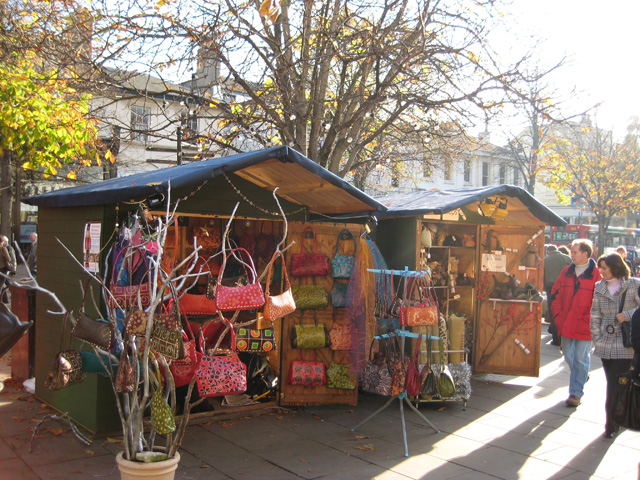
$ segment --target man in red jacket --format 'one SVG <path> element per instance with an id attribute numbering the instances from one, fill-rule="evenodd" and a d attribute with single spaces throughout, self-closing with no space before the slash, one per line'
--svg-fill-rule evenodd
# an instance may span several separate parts
<path id="1" fill-rule="evenodd" d="M 584 385 L 588 378 L 590 363 L 591 337 L 590 326 L 590 312 L 592 304 L 595 283 L 601 280 L 601 276 L 594 260 L 590 258 L 593 252 L 593 247 L 591 241 L 584 239 L 573 240 L 570 250 L 571 254 L 572 264 L 564 268 L 552 288 L 552 312 L 561 342 L 564 357 L 570 368 L 570 375 L 569 396 L 565 403 L 567 406 L 576 407 L 580 404 Z"/>

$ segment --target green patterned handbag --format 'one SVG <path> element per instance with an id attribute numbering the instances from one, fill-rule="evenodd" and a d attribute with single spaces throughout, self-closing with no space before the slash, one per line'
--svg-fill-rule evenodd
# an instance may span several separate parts
<path id="1" fill-rule="evenodd" d="M 324 285 L 318 285 L 313 284 L 309 285 L 301 285 L 292 287 L 292 294 L 296 305 L 296 309 L 300 310 L 311 309 L 322 309 L 328 306 L 329 302 L 329 298 Z"/>
<path id="2" fill-rule="evenodd" d="M 349 370 L 349 366 L 344 364 L 338 364 L 332 360 L 329 367 L 326 370 L 327 383 L 326 384 L 327 388 L 351 390 L 355 389 L 355 381 Z"/>
<path id="3" fill-rule="evenodd" d="M 156 390 L 153 394 L 151 402 L 151 423 L 152 427 L 158 434 L 165 435 L 170 433 L 176 430 L 176 426 L 173 414 L 169 405 L 163 395 L 161 390 Z"/>
<path id="4" fill-rule="evenodd" d="M 330 339 L 324 323 L 317 323 L 317 316 L 315 310 L 314 313 L 315 324 L 302 324 L 303 314 L 301 310 L 300 315 L 301 325 L 293 325 L 291 332 L 291 344 L 293 349 L 308 349 L 325 348 L 329 346 L 330 342 Z"/>

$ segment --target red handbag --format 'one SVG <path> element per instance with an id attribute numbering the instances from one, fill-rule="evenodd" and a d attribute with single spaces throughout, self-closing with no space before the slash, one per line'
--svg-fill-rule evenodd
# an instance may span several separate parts
<path id="1" fill-rule="evenodd" d="M 198 392 L 201 397 L 210 397 L 240 394 L 245 392 L 247 388 L 246 366 L 239 358 L 235 351 L 222 355 L 203 355 L 199 366 L 196 372 L 196 380 L 198 388 Z M 232 349 L 235 344 L 235 334 L 233 328 L 227 322 L 231 336 L 231 341 Z"/>
<path id="2" fill-rule="evenodd" d="M 407 288 L 405 288 L 405 292 L 403 300 L 403 305 L 400 309 L 399 321 L 401 326 L 424 326 L 437 325 L 439 317 L 439 309 L 432 293 L 432 290 L 423 275 L 418 275 L 413 277 L 413 282 L 407 299 Z M 427 295 L 426 301 L 420 301 L 419 305 L 410 306 L 415 288 L 418 283 L 421 283 Z"/>
<path id="3" fill-rule="evenodd" d="M 184 293 L 179 300 L 180 312 L 187 315 L 215 315 L 217 312 L 216 302 L 207 298 L 206 295 Z"/>
<path id="4" fill-rule="evenodd" d="M 293 360 L 290 365 L 288 381 L 290 385 L 317 386 L 322 386 L 326 384 L 326 368 L 324 363 L 317 361 L 317 353 L 314 349 L 314 361 L 306 361 L 302 360 L 302 351 L 300 351 L 300 356 L 299 360 Z"/>
<path id="5" fill-rule="evenodd" d="M 301 245 L 303 249 L 305 245 L 303 245 L 307 230 L 311 232 L 314 243 L 314 253 L 300 253 L 291 255 L 291 275 L 295 277 L 312 276 L 326 276 L 329 272 L 329 260 L 327 255 L 318 252 L 317 239 L 311 225 L 303 231 Z"/>
<path id="6" fill-rule="evenodd" d="M 295 311 L 296 307 L 284 261 L 284 255 L 279 250 L 274 253 L 269 266 L 266 283 L 265 302 L 263 313 L 263 319 L 273 321 L 283 317 Z M 278 255 L 282 260 L 282 271 L 284 272 L 285 290 L 279 295 L 273 296 L 269 296 L 272 277 L 272 269 Z"/>
<path id="7" fill-rule="evenodd" d="M 215 301 L 217 308 L 221 311 L 253 310 L 261 308 L 265 302 L 265 296 L 263 292 L 262 287 L 258 281 L 257 273 L 251 256 L 247 250 L 243 248 L 236 248 L 228 254 L 218 275 L 217 285 L 215 295 Z M 247 270 L 249 274 L 249 285 L 230 287 L 222 285 L 222 279 L 226 262 L 235 251 L 245 252 L 249 262 Z"/>
<path id="8" fill-rule="evenodd" d="M 182 332 L 184 349 L 184 358 L 180 360 L 176 360 L 172 361 L 169 367 L 174 379 L 175 386 L 178 387 L 189 384 L 193 378 L 201 362 L 203 355 L 196 347 L 196 340 L 189 321 L 185 322 L 191 338 L 184 332 Z"/>
<path id="9" fill-rule="evenodd" d="M 419 365 L 419 357 L 422 338 L 422 334 L 420 334 L 408 367 L 406 377 L 406 391 L 408 395 L 413 396 L 419 395 L 421 388 L 421 373 Z"/>

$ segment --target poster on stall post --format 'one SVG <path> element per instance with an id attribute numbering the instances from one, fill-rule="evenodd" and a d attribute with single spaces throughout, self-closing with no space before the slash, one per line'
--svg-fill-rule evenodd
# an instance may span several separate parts
<path id="1" fill-rule="evenodd" d="M 83 262 L 86 269 L 93 273 L 99 273 L 100 255 L 101 222 L 88 222 L 85 226 L 83 245 Z"/>
<path id="2" fill-rule="evenodd" d="M 495 272 L 507 272 L 507 259 L 506 255 L 500 254 L 482 254 L 482 271 Z"/>

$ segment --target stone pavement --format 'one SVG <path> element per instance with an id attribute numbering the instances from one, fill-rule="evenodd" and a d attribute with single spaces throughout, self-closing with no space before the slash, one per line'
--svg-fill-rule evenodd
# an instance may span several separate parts
<path id="1" fill-rule="evenodd" d="M 599 359 L 594 357 L 582 405 L 576 409 L 565 407 L 569 372 L 557 348 L 549 345 L 550 337 L 543 334 L 540 378 L 475 375 L 472 381 L 473 392 L 465 412 L 459 402 L 421 404 L 420 411 L 442 431 L 436 434 L 413 412 L 405 408 L 410 456 L 405 458 L 397 400 L 354 433 L 351 429 L 384 404 L 387 399 L 370 395 L 360 395 L 358 407 L 307 407 L 299 411 L 283 411 L 256 416 L 210 421 L 189 427 L 181 451 L 182 459 L 175 479 L 204 479 L 215 480 L 364 479 L 398 480 L 421 479 L 454 480 L 515 479 L 606 479 L 639 480 L 640 432 L 623 431 L 614 441 L 601 439 L 604 420 L 604 376 Z M 0 479 L 119 479 L 114 457 L 120 447 L 117 439 L 97 438 L 90 447 L 83 445 L 74 438 L 67 425 L 46 421 L 29 450 L 32 427 L 51 411 L 9 381 L 0 395 Z M 0 363 L 0 380 L 6 376 L 6 360 Z"/>

